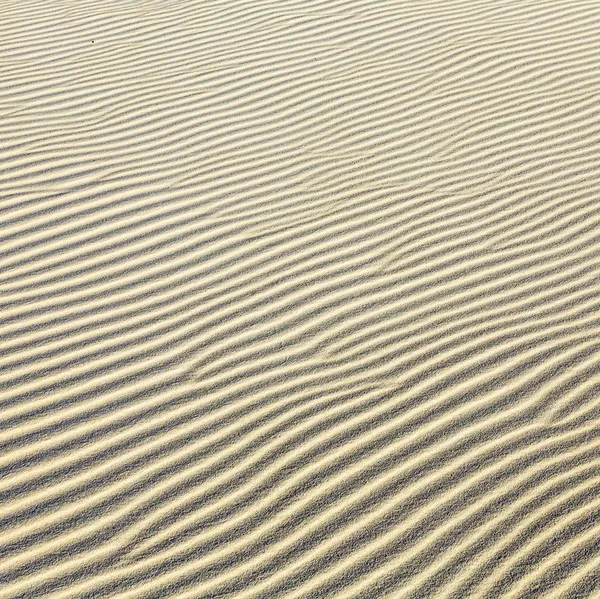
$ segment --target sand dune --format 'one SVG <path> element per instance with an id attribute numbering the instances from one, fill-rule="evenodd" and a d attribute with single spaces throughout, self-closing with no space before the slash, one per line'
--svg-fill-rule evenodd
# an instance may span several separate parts
<path id="1" fill-rule="evenodd" d="M 600 593 L 600 2 L 580 0 L 391 0 L 275 1 L 0 0 L 0 598 L 362 599 L 599 597 Z"/>

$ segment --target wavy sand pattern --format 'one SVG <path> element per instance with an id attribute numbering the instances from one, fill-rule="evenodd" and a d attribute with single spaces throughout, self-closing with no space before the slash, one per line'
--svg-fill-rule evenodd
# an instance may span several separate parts
<path id="1" fill-rule="evenodd" d="M 597 0 L 257 0 L 0 0 L 0 599 L 167 598 L 195 599 L 576 598 L 600 596 L 600 5 Z"/>

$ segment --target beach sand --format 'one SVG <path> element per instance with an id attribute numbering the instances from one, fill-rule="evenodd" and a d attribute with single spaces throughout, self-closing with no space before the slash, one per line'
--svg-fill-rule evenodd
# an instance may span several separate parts
<path id="1" fill-rule="evenodd" d="M 361 599 L 582 598 L 600 595 L 600 451 L 600 2 L 581 0 L 186 0 L 0 0 L 0 599 L 164 599 Z"/>

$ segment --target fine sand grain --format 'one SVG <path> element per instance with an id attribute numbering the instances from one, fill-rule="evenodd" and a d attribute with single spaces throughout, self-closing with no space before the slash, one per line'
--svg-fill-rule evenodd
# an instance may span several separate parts
<path id="1" fill-rule="evenodd" d="M 0 0 L 0 599 L 274 599 L 507 599 L 600 597 L 600 0 Z"/>

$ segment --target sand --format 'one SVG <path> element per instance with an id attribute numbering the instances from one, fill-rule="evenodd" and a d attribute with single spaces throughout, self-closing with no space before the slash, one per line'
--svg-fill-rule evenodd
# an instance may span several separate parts
<path id="1" fill-rule="evenodd" d="M 322 599 L 600 598 L 600 2 L 581 0 L 50 0 L 0 0 L 0 598 Z"/>

